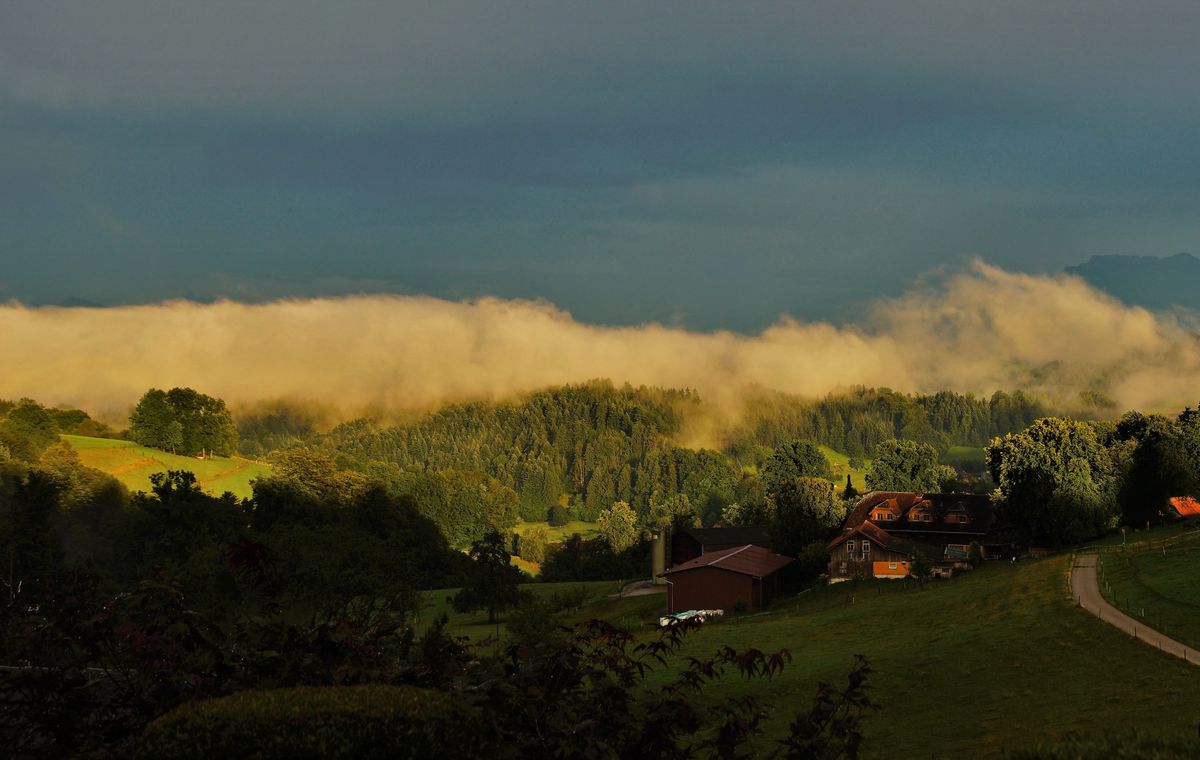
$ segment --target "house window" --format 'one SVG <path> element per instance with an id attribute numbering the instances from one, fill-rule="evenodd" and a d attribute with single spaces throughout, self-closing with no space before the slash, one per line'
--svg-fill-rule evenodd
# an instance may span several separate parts
<path id="1" fill-rule="evenodd" d="M 889 569 L 893 570 L 897 569 L 897 563 L 895 562 L 889 562 Z"/>
<path id="2" fill-rule="evenodd" d="M 846 546 L 847 554 L 853 554 L 855 549 L 855 541 L 847 541 Z"/>
<path id="3" fill-rule="evenodd" d="M 923 520 L 927 522 L 931 522 L 932 520 L 932 515 L 928 514 L 924 514 L 923 516 Z"/>
<path id="4" fill-rule="evenodd" d="M 864 540 L 862 544 L 862 556 L 864 560 L 867 560 L 870 556 L 871 545 L 869 541 Z"/>

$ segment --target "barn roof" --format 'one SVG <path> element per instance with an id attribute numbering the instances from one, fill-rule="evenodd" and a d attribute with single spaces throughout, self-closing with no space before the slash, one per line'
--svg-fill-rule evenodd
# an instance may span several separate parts
<path id="1" fill-rule="evenodd" d="M 753 544 L 764 548 L 769 546 L 770 538 L 766 528 L 759 526 L 750 526 L 746 527 L 692 528 L 681 529 L 678 533 L 689 535 L 699 543 L 703 545 L 712 545 L 741 546 L 747 544 Z"/>
<path id="2" fill-rule="evenodd" d="M 1173 497 L 1169 500 L 1171 506 L 1180 517 L 1187 517 L 1200 516 L 1200 501 L 1192 497 Z"/>
<path id="3" fill-rule="evenodd" d="M 758 578 L 768 576 L 794 561 L 794 559 L 779 555 L 761 547 L 750 543 L 742 546 L 708 553 L 675 567 L 660 575 L 670 575 L 706 567 L 712 567 Z"/>

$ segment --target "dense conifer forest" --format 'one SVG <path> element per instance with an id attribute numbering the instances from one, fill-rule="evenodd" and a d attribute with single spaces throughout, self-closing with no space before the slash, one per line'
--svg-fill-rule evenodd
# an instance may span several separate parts
<path id="1" fill-rule="evenodd" d="M 262 457 L 287 447 L 310 446 L 328 452 L 342 467 L 381 476 L 403 491 L 428 490 L 427 473 L 446 474 L 450 492 L 458 492 L 463 481 L 477 480 L 493 498 L 501 523 L 515 498 L 515 514 L 528 521 L 544 520 L 553 505 L 568 506 L 572 519 L 593 520 L 616 501 L 624 501 L 643 517 L 662 501 L 683 493 L 702 521 L 712 523 L 728 504 L 761 496 L 753 474 L 762 467 L 775 447 L 795 439 L 813 440 L 854 457 L 868 457 L 878 443 L 897 437 L 931 444 L 942 453 L 953 445 L 982 447 L 994 436 L 1020 430 L 1049 411 L 1044 404 L 1019 391 L 982 398 L 945 391 L 929 395 L 908 395 L 885 389 L 858 388 L 812 401 L 763 389 L 751 390 L 734 410 L 717 408 L 690 391 L 624 386 L 598 381 L 543 390 L 514 401 L 449 405 L 406 424 L 386 426 L 364 419 L 346 422 L 323 434 L 316 431 L 315 415 L 300 407 L 276 404 L 249 413 L 238 420 L 243 454 Z M 698 425 L 708 432 L 702 447 L 687 448 Z M 454 511 L 450 505 L 430 506 L 432 515 Z"/>

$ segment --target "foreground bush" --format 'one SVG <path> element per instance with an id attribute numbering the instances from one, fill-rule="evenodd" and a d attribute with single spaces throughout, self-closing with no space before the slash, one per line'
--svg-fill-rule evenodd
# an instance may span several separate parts
<path id="1" fill-rule="evenodd" d="M 314 687 L 242 692 L 228 697 L 185 704 L 151 723 L 144 732 L 139 754 L 145 758 L 392 758 L 454 758 L 479 756 L 486 737 L 481 735 L 479 721 L 472 710 L 446 694 L 407 686 L 368 685 L 345 687 Z"/>

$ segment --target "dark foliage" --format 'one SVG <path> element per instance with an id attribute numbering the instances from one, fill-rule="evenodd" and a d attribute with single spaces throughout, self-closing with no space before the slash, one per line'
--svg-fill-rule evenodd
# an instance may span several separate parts
<path id="1" fill-rule="evenodd" d="M 548 547 L 546 558 L 541 567 L 541 578 L 547 582 L 617 580 L 637 577 L 643 574 L 649 563 L 649 545 L 639 542 L 621 552 L 614 552 L 606 541 L 599 539 L 584 539 L 578 534 L 574 534 L 560 545 Z"/>
<path id="2" fill-rule="evenodd" d="M 138 757 L 206 760 L 215 757 L 252 757 L 266 759 L 318 758 L 422 760 L 433 757 L 446 758 L 482 757 L 488 738 L 480 723 L 478 713 L 447 694 L 406 686 L 365 685 L 361 686 L 322 688 L 303 687 L 268 691 L 249 691 L 223 698 L 186 704 L 150 724 L 139 744 Z M 463 731 L 463 726 L 474 726 L 474 731 Z"/>
<path id="3" fill-rule="evenodd" d="M 488 613 L 488 623 L 496 623 L 501 612 L 516 606 L 519 600 L 519 586 L 524 579 L 523 573 L 510 563 L 511 556 L 507 550 L 504 536 L 497 531 L 491 531 L 472 546 L 469 555 L 473 562 L 464 580 L 463 586 L 453 599 L 454 608 L 459 611 L 472 611 L 484 608 Z"/>

